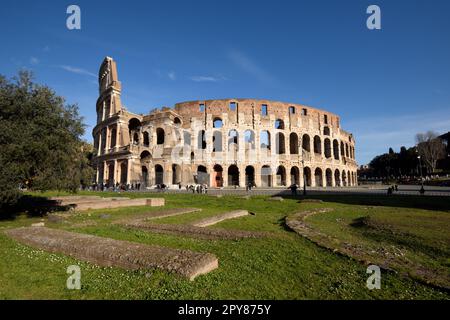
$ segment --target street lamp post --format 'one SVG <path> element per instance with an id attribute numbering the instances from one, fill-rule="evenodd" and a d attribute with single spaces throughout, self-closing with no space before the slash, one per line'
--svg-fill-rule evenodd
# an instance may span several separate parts
<path id="1" fill-rule="evenodd" d="M 419 159 L 419 164 L 420 172 L 422 186 L 423 184 L 423 179 L 422 168 L 421 157 L 420 155 L 416 157 Z"/>

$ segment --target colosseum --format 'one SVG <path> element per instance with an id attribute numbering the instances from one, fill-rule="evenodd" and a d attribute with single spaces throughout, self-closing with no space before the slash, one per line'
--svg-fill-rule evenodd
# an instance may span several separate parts
<path id="1" fill-rule="evenodd" d="M 305 184 L 312 187 L 343 187 L 357 185 L 357 165 L 355 159 L 355 141 L 353 135 L 343 130 L 340 125 L 340 119 L 336 114 L 302 105 L 266 100 L 240 99 L 201 100 L 178 103 L 172 108 L 153 109 L 149 114 L 135 114 L 127 110 L 121 103 L 121 83 L 118 78 L 116 61 L 106 56 L 99 71 L 99 97 L 96 105 L 97 123 L 93 130 L 96 177 L 97 183 L 109 186 L 118 185 L 138 185 L 145 190 L 162 184 L 174 188 L 191 184 L 206 184 L 211 188 L 244 187 L 250 183 L 257 187 L 284 187 L 296 184 L 301 187 Z"/>

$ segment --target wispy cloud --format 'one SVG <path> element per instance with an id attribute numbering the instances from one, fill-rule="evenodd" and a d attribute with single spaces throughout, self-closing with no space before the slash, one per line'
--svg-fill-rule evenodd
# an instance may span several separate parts
<path id="1" fill-rule="evenodd" d="M 194 76 L 190 77 L 190 80 L 197 82 L 216 82 L 223 79 L 218 77 L 212 76 Z"/>
<path id="2" fill-rule="evenodd" d="M 35 57 L 31 57 L 29 61 L 31 65 L 35 65 L 39 64 L 40 60 L 39 59 Z"/>
<path id="3" fill-rule="evenodd" d="M 254 61 L 248 56 L 241 52 L 236 50 L 229 51 L 229 58 L 231 61 L 245 72 L 253 76 L 261 82 L 268 84 L 273 84 L 276 82 L 274 78 Z"/>
<path id="4" fill-rule="evenodd" d="M 175 72 L 172 71 L 168 73 L 168 76 L 170 80 L 176 80 L 176 76 Z"/>
<path id="5" fill-rule="evenodd" d="M 42 50 L 44 52 L 50 52 L 50 48 L 47 44 Z"/>
<path id="6" fill-rule="evenodd" d="M 66 71 L 76 74 L 82 75 L 86 75 L 92 77 L 97 78 L 97 75 L 84 69 L 67 65 L 61 65 L 60 68 Z"/>

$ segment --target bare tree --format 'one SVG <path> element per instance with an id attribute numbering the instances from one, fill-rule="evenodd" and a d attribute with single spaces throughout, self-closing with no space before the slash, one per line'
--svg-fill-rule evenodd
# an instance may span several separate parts
<path id="1" fill-rule="evenodd" d="M 417 149 L 419 154 L 431 172 L 435 171 L 437 165 L 437 161 L 445 157 L 445 146 L 442 140 L 438 136 L 435 132 L 429 131 L 425 133 L 418 133 L 416 136 Z"/>

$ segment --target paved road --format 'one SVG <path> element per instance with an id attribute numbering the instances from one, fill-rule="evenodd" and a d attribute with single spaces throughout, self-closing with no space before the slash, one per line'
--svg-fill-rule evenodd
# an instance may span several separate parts
<path id="1" fill-rule="evenodd" d="M 341 187 L 315 188 L 307 187 L 307 194 L 311 195 L 332 194 L 387 194 L 387 190 L 388 186 L 361 186 L 357 187 Z M 273 188 L 255 188 L 249 193 L 243 188 L 232 188 L 216 189 L 212 188 L 208 189 L 208 194 L 241 195 L 251 194 L 256 195 L 290 195 L 291 191 L 287 188 L 275 187 Z M 425 196 L 450 196 L 450 187 L 445 187 L 425 186 Z M 419 195 L 420 186 L 414 185 L 399 185 L 399 191 L 393 193 L 397 195 Z M 176 189 L 165 190 L 164 193 L 175 194 L 192 193 L 191 191 L 187 192 L 184 188 L 180 190 Z M 160 193 L 163 191 L 155 190 L 141 191 L 142 192 Z M 298 194 L 302 193 L 303 189 L 298 189 Z"/>

